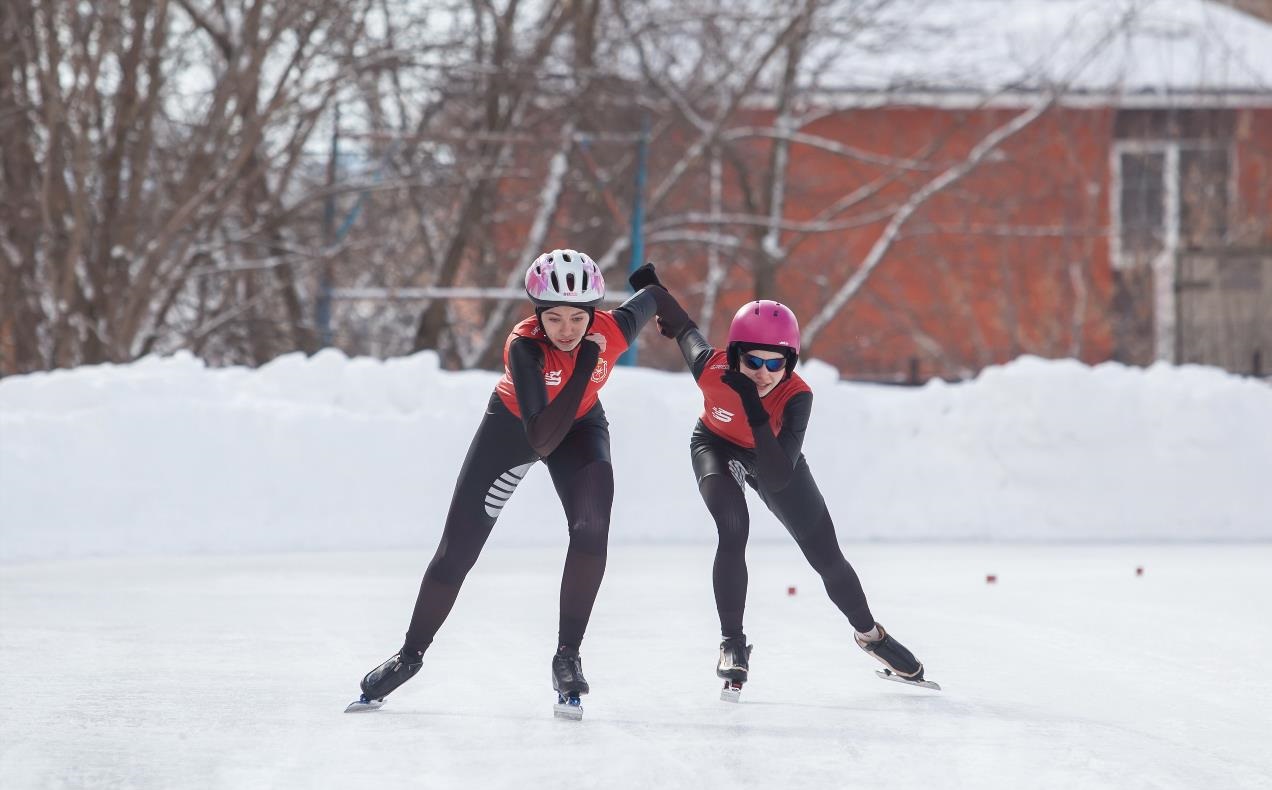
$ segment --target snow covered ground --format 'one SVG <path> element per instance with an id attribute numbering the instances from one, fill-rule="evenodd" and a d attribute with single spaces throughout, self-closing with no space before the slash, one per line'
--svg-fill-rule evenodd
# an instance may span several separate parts
<path id="1" fill-rule="evenodd" d="M 582 654 L 593 689 L 580 724 L 552 719 L 548 660 L 554 646 L 564 527 L 545 472 L 533 471 L 512 500 L 419 675 L 375 714 L 344 715 L 361 675 L 398 647 L 462 457 L 495 378 L 490 373 L 440 373 L 431 354 L 380 363 L 328 353 L 282 358 L 259 370 L 208 370 L 190 356 L 0 379 L 0 786 L 9 787 L 267 788 L 354 787 L 682 787 L 1269 788 L 1272 684 L 1262 666 L 1272 651 L 1272 440 L 1272 388 L 1201 367 L 1137 369 L 1026 359 L 986 371 L 973 383 L 907 389 L 835 383 L 832 370 L 814 363 L 801 369 L 818 393 L 806 451 L 879 619 L 926 662 L 941 694 L 881 682 L 783 529 L 753 501 L 749 635 L 757 647 L 743 705 L 719 703 L 713 669 L 718 636 L 710 586 L 713 531 L 692 484 L 684 444 L 701 402 L 686 375 L 621 369 L 606 390 L 618 480 L 609 569 Z"/>
<path id="2" fill-rule="evenodd" d="M 442 373 L 432 353 L 391 360 L 350 359 L 333 351 L 282 357 L 260 369 L 208 369 L 189 355 L 0 379 L 0 562 L 129 554 L 434 548 L 460 465 L 497 377 L 489 372 Z M 844 540 L 1272 541 L 1272 386 L 1198 366 L 1140 368 L 1023 358 L 960 385 L 935 382 L 913 389 L 836 382 L 835 370 L 815 361 L 800 368 L 816 393 L 805 451 Z M 617 484 L 612 539 L 619 543 L 697 543 L 713 539 L 688 462 L 687 441 L 703 402 L 688 374 L 626 368 L 615 371 L 601 396 L 611 423 Z M 496 529 L 522 545 L 558 545 L 561 508 L 543 468 L 533 468 Z M 766 514 L 753 520 L 752 537 L 760 542 L 786 539 L 782 527 Z"/>
<path id="3" fill-rule="evenodd" d="M 505 540 L 482 557 L 419 675 L 374 713 L 343 714 L 361 675 L 397 648 L 427 552 L 94 560 L 0 567 L 0 775 L 6 788 L 93 787 L 337 788 L 409 786 L 435 788 L 807 788 L 873 786 L 896 788 L 1268 788 L 1271 784 L 1272 682 L 1264 668 L 1272 643 L 1267 606 L 1272 600 L 1272 546 L 1051 546 L 847 545 L 881 620 L 918 653 L 946 690 L 936 694 L 875 679 L 874 661 L 853 647 L 848 628 L 792 545 L 753 546 L 748 633 L 754 643 L 753 676 L 740 705 L 718 702 L 709 546 L 617 546 L 582 655 L 592 688 L 581 723 L 552 719 L 548 660 L 554 647 L 556 594 L 563 548 L 510 547 Z"/>

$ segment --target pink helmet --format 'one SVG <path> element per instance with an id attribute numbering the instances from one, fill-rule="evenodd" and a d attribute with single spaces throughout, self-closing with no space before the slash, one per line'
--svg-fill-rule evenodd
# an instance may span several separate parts
<path id="1" fill-rule="evenodd" d="M 573 306 L 583 308 L 594 307 L 600 303 L 605 293 L 605 284 L 599 267 L 588 255 L 569 249 L 557 249 L 541 255 L 529 265 L 525 278 L 526 291 L 532 302 L 539 307 Z"/>
<path id="2" fill-rule="evenodd" d="M 791 369 L 800 352 L 800 334 L 798 322 L 793 312 L 783 304 L 770 300 L 756 300 L 743 305 L 736 313 L 731 323 L 728 338 L 728 361 L 731 367 L 737 369 L 741 346 L 758 346 L 777 351 L 786 351 L 788 358 L 787 370 Z"/>
<path id="3" fill-rule="evenodd" d="M 783 304 L 769 300 L 757 300 L 743 305 L 736 313 L 731 323 L 728 338 L 730 344 L 737 342 L 748 344 L 771 346 L 788 349 L 797 354 L 800 349 L 800 334 L 798 322 L 792 311 Z"/>

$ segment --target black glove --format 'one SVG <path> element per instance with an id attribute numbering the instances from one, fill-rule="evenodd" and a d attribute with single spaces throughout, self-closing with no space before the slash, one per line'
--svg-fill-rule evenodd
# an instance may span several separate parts
<path id="1" fill-rule="evenodd" d="M 646 263 L 633 272 L 628 279 L 630 285 L 636 290 L 652 286 L 651 293 L 657 304 L 657 329 L 663 336 L 674 339 L 689 328 L 697 326 L 657 277 L 653 263 Z"/>
<path id="2" fill-rule="evenodd" d="M 629 274 L 628 282 L 634 290 L 638 291 L 645 287 L 652 285 L 663 287 L 656 273 L 654 264 L 648 262 Z"/>
<path id="3" fill-rule="evenodd" d="M 747 417 L 748 424 L 753 427 L 767 424 L 770 418 L 762 403 L 755 382 L 743 373 L 736 370 L 727 370 L 721 377 L 721 381 L 739 395 Z"/>

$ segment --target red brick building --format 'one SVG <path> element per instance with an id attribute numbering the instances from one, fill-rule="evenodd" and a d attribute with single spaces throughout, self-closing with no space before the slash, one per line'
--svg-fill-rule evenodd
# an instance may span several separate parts
<path id="1" fill-rule="evenodd" d="M 796 132 L 837 147 L 793 141 L 789 153 L 777 257 L 765 262 L 758 228 L 749 252 L 659 241 L 658 216 L 652 216 L 648 252 L 695 312 L 711 299 L 709 256 L 725 275 L 715 300 L 710 336 L 723 339 L 732 309 L 757 294 L 787 302 L 812 332 L 811 355 L 837 366 L 845 377 L 884 380 L 960 378 L 1023 354 L 1145 364 L 1156 360 L 1205 362 L 1240 371 L 1272 367 L 1272 70 L 1258 74 L 1268 59 L 1228 63 L 1259 42 L 1272 53 L 1272 24 L 1206 3 L 1185 3 L 1204 15 L 1205 31 L 1185 13 L 1152 22 L 1177 25 L 1168 36 L 1134 38 L 1117 62 L 1116 86 L 1107 79 L 1110 61 L 1094 59 L 1095 77 L 1068 82 L 1041 115 L 1006 138 L 962 177 L 920 202 L 881 251 L 875 249 L 901 207 L 948 169 L 960 166 L 990 135 L 1048 98 L 1051 87 L 971 91 L 965 82 L 908 89 L 830 91 L 804 99 L 825 112 Z M 762 171 L 774 144 L 771 136 L 739 141 L 743 162 L 719 168 L 719 213 L 746 213 L 747 170 Z M 660 212 L 706 211 L 711 179 L 705 170 Z M 819 317 L 875 250 L 877 266 L 839 310 Z M 856 190 L 869 195 L 813 230 L 803 226 Z M 649 341 L 641 353 L 642 363 L 674 365 L 674 352 L 665 345 Z M 758 107 L 734 127 L 774 127 L 775 112 Z M 650 170 L 660 165 L 655 147 Z"/>

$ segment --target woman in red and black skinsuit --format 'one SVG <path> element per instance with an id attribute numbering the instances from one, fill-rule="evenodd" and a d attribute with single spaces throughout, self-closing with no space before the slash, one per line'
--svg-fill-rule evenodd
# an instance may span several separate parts
<path id="1" fill-rule="evenodd" d="M 851 623 L 857 644 L 885 664 L 888 670 L 907 680 L 922 681 L 924 666 L 874 620 L 857 573 L 840 550 L 833 522 L 801 449 L 812 410 L 813 392 L 794 370 L 800 347 L 799 324 L 788 307 L 769 300 L 751 301 L 736 312 L 725 349 L 714 348 L 650 269 L 629 277 L 632 286 L 651 290 L 658 305 L 658 327 L 665 336 L 675 339 L 704 397 L 704 410 L 691 435 L 690 452 L 699 491 L 717 527 L 718 543 L 713 569 L 713 584 L 722 636 L 717 674 L 735 692 L 748 677 L 750 648 L 742 628 L 748 577 L 744 554 L 750 527 L 744 487 L 750 486 L 796 541 L 807 560 L 821 578 L 829 597 Z"/>
<path id="2" fill-rule="evenodd" d="M 556 250 L 542 255 L 529 265 L 524 282 L 536 313 L 517 324 L 504 345 L 505 372 L 496 387 L 460 471 L 439 545 L 424 575 L 402 649 L 362 679 L 362 698 L 351 709 L 381 700 L 420 670 L 423 655 L 451 610 L 464 579 L 473 566 L 500 513 L 524 475 L 539 459 L 545 462 L 567 517 L 569 544 L 561 581 L 558 648 L 551 661 L 554 686 L 563 697 L 576 699 L 589 691 L 578 652 L 604 572 L 614 485 L 608 422 L 598 396 L 618 359 L 654 313 L 655 303 L 649 291 L 641 290 L 612 311 L 598 310 L 606 288 L 599 268 L 589 256 L 572 250 Z"/>

